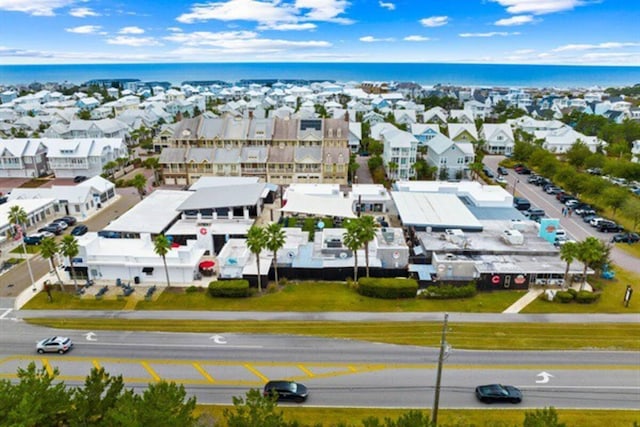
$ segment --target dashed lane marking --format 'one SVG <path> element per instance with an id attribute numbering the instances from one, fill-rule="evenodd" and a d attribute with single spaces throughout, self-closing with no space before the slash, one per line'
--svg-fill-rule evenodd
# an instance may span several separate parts
<path id="1" fill-rule="evenodd" d="M 150 374 L 153 379 L 157 382 L 161 381 L 161 379 L 160 377 L 155 371 L 147 362 L 143 361 L 141 362 L 140 362 L 144 369 Z"/>
<path id="2" fill-rule="evenodd" d="M 6 309 L 3 314 L 0 315 L 0 320 L 4 319 L 7 315 L 13 311 L 13 309 L 11 308 L 7 309 Z"/>
<path id="3" fill-rule="evenodd" d="M 195 369 L 210 383 L 215 383 L 215 380 L 211 377 L 207 371 L 200 366 L 201 365 L 196 362 L 191 363 Z"/>
<path id="4" fill-rule="evenodd" d="M 312 378 L 316 375 L 308 369 L 303 365 L 298 365 L 298 368 L 310 378 Z"/>
<path id="5" fill-rule="evenodd" d="M 243 366 L 252 373 L 265 382 L 265 383 L 269 381 L 269 379 L 251 365 L 249 364 L 244 364 Z"/>

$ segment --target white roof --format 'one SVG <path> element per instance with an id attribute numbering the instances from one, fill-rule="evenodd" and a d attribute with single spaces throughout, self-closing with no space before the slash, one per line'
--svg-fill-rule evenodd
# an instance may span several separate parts
<path id="1" fill-rule="evenodd" d="M 38 198 L 36 199 L 10 200 L 5 203 L 0 205 L 0 228 L 4 228 L 8 223 L 8 217 L 11 207 L 16 206 L 22 207 L 24 209 L 28 216 L 37 211 L 44 208 L 48 205 L 55 202 L 55 200 L 51 198 Z"/>
<path id="2" fill-rule="evenodd" d="M 499 185 L 483 185 L 476 181 L 444 182 L 446 181 L 398 181 L 393 185 L 397 190 L 403 192 L 444 193 L 448 193 L 469 198 L 476 206 L 487 207 L 511 207 L 513 203 L 513 198 L 511 194 Z"/>
<path id="3" fill-rule="evenodd" d="M 115 184 L 108 180 L 98 175 L 97 175 L 78 184 L 77 187 L 88 187 L 93 188 L 103 193 L 107 191 L 112 188 L 115 188 Z"/>
<path id="4" fill-rule="evenodd" d="M 177 207 L 194 194 L 193 192 L 169 190 L 155 190 L 139 203 L 107 226 L 105 230 L 112 231 L 134 233 L 146 233 L 157 234 L 161 232 L 181 213 L 177 211 Z"/>
<path id="5" fill-rule="evenodd" d="M 300 194 L 320 196 L 342 196 L 339 184 L 315 184 L 295 183 L 291 183 L 285 192 L 284 197 L 285 201 L 290 196 L 288 195 L 295 192 Z"/>
<path id="6" fill-rule="evenodd" d="M 473 228 L 482 230 L 482 225 L 455 194 L 400 192 L 394 192 L 390 192 L 397 208 L 400 217 L 405 225 L 429 226 L 436 228 L 460 228 L 464 229 Z"/>
<path id="7" fill-rule="evenodd" d="M 250 184 L 254 184 L 259 182 L 259 177 L 211 177 L 207 176 L 199 178 L 194 184 L 192 184 L 189 190 L 194 191 L 202 188 L 213 187 L 231 186 L 235 185 Z"/>
<path id="8" fill-rule="evenodd" d="M 355 218 L 356 216 L 353 211 L 353 200 L 348 198 L 330 197 L 302 194 L 304 193 L 289 192 L 286 201 L 286 205 L 280 209 L 282 212 L 299 213 L 312 215 L 329 216 L 333 216 L 345 218 Z"/>

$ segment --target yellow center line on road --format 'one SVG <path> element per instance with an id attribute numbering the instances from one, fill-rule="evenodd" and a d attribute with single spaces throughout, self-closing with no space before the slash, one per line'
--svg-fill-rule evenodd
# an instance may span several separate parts
<path id="1" fill-rule="evenodd" d="M 92 364 L 95 368 L 99 370 L 101 367 L 101 366 L 97 359 L 96 361 L 95 358 L 93 361 L 92 359 Z"/>
<path id="2" fill-rule="evenodd" d="M 265 383 L 269 381 L 269 379 L 251 365 L 247 363 L 248 364 L 244 364 L 243 366 L 252 373 L 265 382 Z"/>
<path id="3" fill-rule="evenodd" d="M 54 372 L 51 366 L 48 361 L 48 359 L 44 359 L 44 357 L 41 361 L 43 366 L 46 370 L 49 376 L 52 377 L 54 376 Z"/>
<path id="4" fill-rule="evenodd" d="M 156 382 L 158 382 L 162 379 L 160 377 L 147 362 L 143 361 L 139 363 L 143 366 L 143 367 L 152 377 Z"/>
<path id="5" fill-rule="evenodd" d="M 193 362 L 192 365 L 209 383 L 215 383 L 215 380 L 211 377 L 207 371 L 200 366 L 197 362 Z"/>

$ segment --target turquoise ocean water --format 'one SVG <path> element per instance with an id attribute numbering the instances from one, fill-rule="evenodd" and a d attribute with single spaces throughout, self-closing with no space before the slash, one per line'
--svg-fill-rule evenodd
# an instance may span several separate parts
<path id="1" fill-rule="evenodd" d="M 0 65 L 0 84 L 6 85 L 36 82 L 69 82 L 78 84 L 92 79 L 131 78 L 147 81 L 168 81 L 175 85 L 187 80 L 220 80 L 232 83 L 242 79 L 295 79 L 349 81 L 411 81 L 425 85 L 452 84 L 475 86 L 485 85 L 519 87 L 561 87 L 622 86 L 640 83 L 640 67 L 604 66 L 574 66 L 418 63 L 158 63 L 146 64 L 91 64 L 59 65 Z"/>

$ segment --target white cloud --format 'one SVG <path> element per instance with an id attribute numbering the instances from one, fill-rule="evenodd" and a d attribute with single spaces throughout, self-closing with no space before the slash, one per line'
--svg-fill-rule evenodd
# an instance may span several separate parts
<path id="1" fill-rule="evenodd" d="M 532 15 L 517 15 L 519 16 L 514 16 L 510 18 L 501 19 L 495 22 L 494 25 L 499 26 L 516 26 L 525 24 L 533 22 L 534 20 Z"/>
<path id="2" fill-rule="evenodd" d="M 55 16 L 55 10 L 73 4 L 76 0 L 27 0 L 29 1 L 21 0 L 0 0 L 0 10 L 3 10 L 15 12 L 21 12 L 36 16 Z"/>
<path id="3" fill-rule="evenodd" d="M 181 52 L 188 48 L 210 47 L 217 48 L 221 51 L 232 51 L 236 50 L 243 53 L 255 52 L 256 53 L 268 51 L 280 51 L 288 49 L 321 48 L 330 47 L 332 44 L 326 41 L 312 40 L 297 41 L 277 39 L 260 38 L 256 32 L 250 31 L 205 32 L 181 33 L 176 33 L 172 35 L 164 37 L 164 40 L 182 44 Z"/>
<path id="4" fill-rule="evenodd" d="M 371 36 L 364 36 L 359 39 L 362 42 L 368 43 L 379 42 L 392 42 L 396 40 L 393 38 L 378 38 Z"/>
<path id="5" fill-rule="evenodd" d="M 101 26 L 89 25 L 84 25 L 86 26 L 82 26 L 67 28 L 64 30 L 67 32 L 79 34 L 96 34 L 102 28 Z"/>
<path id="6" fill-rule="evenodd" d="M 465 38 L 470 38 L 474 37 L 481 38 L 486 38 L 498 36 L 507 36 L 518 35 L 521 33 L 517 32 L 486 32 L 484 33 L 460 33 L 459 36 Z"/>
<path id="7" fill-rule="evenodd" d="M 426 37 L 418 35 L 412 35 L 408 36 L 403 39 L 404 41 L 417 42 L 422 42 L 432 40 L 428 37 Z"/>
<path id="8" fill-rule="evenodd" d="M 425 18 L 421 19 L 420 22 L 423 26 L 428 27 L 437 27 L 447 25 L 449 17 L 447 16 L 431 16 L 433 17 Z"/>
<path id="9" fill-rule="evenodd" d="M 101 15 L 89 8 L 83 7 L 79 7 L 81 8 L 76 8 L 72 9 L 69 11 L 69 15 L 80 18 L 91 17 L 96 17 Z"/>
<path id="10" fill-rule="evenodd" d="M 332 22 L 343 24 L 352 24 L 352 20 L 339 16 L 344 13 L 349 4 L 347 0 L 296 0 L 294 4 L 284 3 L 280 0 L 224 0 L 216 3 L 196 4 L 191 7 L 190 11 L 179 16 L 176 21 L 189 24 L 196 22 L 213 20 L 228 21 L 249 21 L 256 22 L 263 26 L 276 27 L 283 24 L 296 24 L 307 21 Z"/>
<path id="11" fill-rule="evenodd" d="M 171 32 L 182 32 L 182 29 L 178 27 L 168 27 L 167 30 Z"/>
<path id="12" fill-rule="evenodd" d="M 161 43 L 152 37 L 139 37 L 125 36 L 122 35 L 106 39 L 108 44 L 117 45 L 124 45 L 134 47 L 139 47 L 158 46 L 162 45 Z"/>
<path id="13" fill-rule="evenodd" d="M 515 51 L 514 50 L 514 54 L 519 55 L 526 55 L 531 54 L 536 52 L 536 50 L 532 49 L 520 49 Z"/>
<path id="14" fill-rule="evenodd" d="M 601 49 L 616 49 L 628 47 L 636 47 L 640 46 L 640 43 L 636 42 L 605 42 L 598 44 L 570 44 L 559 47 L 552 50 L 553 52 L 576 51 L 592 50 Z"/>
<path id="15" fill-rule="evenodd" d="M 578 6 L 586 5 L 586 1 L 582 0 L 491 0 L 506 8 L 507 13 L 515 14 L 524 14 L 528 13 L 536 15 L 539 15 L 571 10 Z"/>
<path id="16" fill-rule="evenodd" d="M 313 30 L 317 28 L 317 25 L 312 23 L 306 22 L 308 23 L 293 23 L 271 24 L 263 24 L 258 26 L 258 30 L 265 30 L 288 31 Z"/>
<path id="17" fill-rule="evenodd" d="M 119 30 L 117 34 L 142 34 L 145 32 L 142 28 L 135 26 L 127 26 L 129 27 L 124 27 Z"/>
<path id="18" fill-rule="evenodd" d="M 388 10 L 391 11 L 395 10 L 396 7 L 394 3 L 388 2 L 384 2 L 380 0 L 379 1 L 379 6 Z"/>

